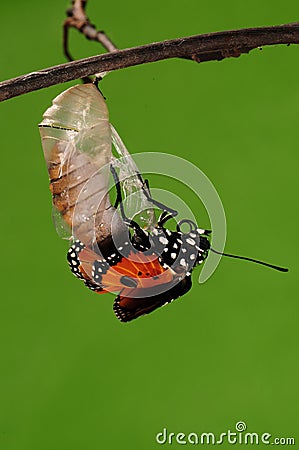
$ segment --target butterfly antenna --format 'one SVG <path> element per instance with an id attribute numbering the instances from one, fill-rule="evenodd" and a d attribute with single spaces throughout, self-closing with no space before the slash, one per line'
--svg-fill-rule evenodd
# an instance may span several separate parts
<path id="1" fill-rule="evenodd" d="M 232 258 L 245 260 L 249 261 L 262 265 L 269 267 L 282 272 L 288 272 L 288 269 L 274 265 L 258 260 L 247 257 L 229 254 L 220 252 L 212 248 L 210 248 L 211 251 L 217 254 L 224 256 L 230 257 Z"/>

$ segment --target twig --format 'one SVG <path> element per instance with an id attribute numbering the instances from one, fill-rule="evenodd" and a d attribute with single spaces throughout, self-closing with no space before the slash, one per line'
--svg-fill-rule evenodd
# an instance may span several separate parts
<path id="1" fill-rule="evenodd" d="M 97 31 L 94 25 L 91 24 L 89 18 L 86 16 L 85 11 L 87 0 L 74 0 L 72 8 L 68 9 L 67 13 L 69 17 L 65 21 L 63 25 L 63 47 L 65 55 L 70 62 L 74 60 L 71 55 L 68 48 L 68 33 L 70 28 L 75 28 L 79 31 L 84 34 L 86 38 L 90 40 L 94 40 L 98 42 L 109 52 L 113 52 L 117 51 L 117 48 L 107 35 L 102 31 Z"/>
<path id="2" fill-rule="evenodd" d="M 255 48 L 267 45 L 286 44 L 299 44 L 299 22 L 285 25 L 227 31 L 194 36 L 165 41 L 127 49 L 75 61 L 45 69 L 25 75 L 0 83 L 0 101 L 5 100 L 29 92 L 73 80 L 96 73 L 121 69 L 132 66 L 173 58 L 182 58 L 189 59 L 199 62 L 224 59 L 230 57 L 237 57 Z"/>

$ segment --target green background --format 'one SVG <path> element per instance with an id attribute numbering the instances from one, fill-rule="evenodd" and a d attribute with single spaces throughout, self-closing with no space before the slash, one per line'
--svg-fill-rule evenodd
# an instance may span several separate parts
<path id="1" fill-rule="evenodd" d="M 0 450 L 156 449 L 155 435 L 164 427 L 173 432 L 223 432 L 234 429 L 238 420 L 246 421 L 249 432 L 269 432 L 275 437 L 299 437 L 298 282 L 298 175 L 299 47 L 276 46 L 255 51 L 236 59 L 199 64 L 181 60 L 171 60 L 127 69 L 110 74 L 102 83 L 113 123 L 131 152 L 162 151 L 184 157 L 200 167 L 213 182 L 224 204 L 228 224 L 227 251 L 251 256 L 289 267 L 291 272 L 283 274 L 244 262 L 224 259 L 211 279 L 203 285 L 197 285 L 198 272 L 193 276 L 194 286 L 185 297 L 149 316 L 128 324 L 118 323 L 112 312 L 113 296 L 96 296 L 73 277 L 66 264 L 66 243 L 57 237 L 51 219 L 51 199 L 37 124 L 54 97 L 72 83 L 57 86 L 6 101 L 0 106 L 1 150 L 1 277 L 0 330 L 1 360 L 0 383 Z M 227 29 L 288 23 L 298 20 L 298 3 L 294 0 L 285 2 L 252 0 L 249 4 L 231 0 L 200 1 L 102 2 L 91 0 L 87 13 L 99 29 L 104 29 L 121 48 L 172 38 Z M 1 4 L 1 80 L 64 62 L 61 49 L 61 25 L 68 3 L 55 0 L 47 2 L 18 0 Z M 73 31 L 71 43 L 76 58 L 96 54 L 102 50 Z M 172 185 L 163 178 L 159 187 L 172 190 Z M 199 218 L 200 226 L 209 226 L 205 218 Z"/>

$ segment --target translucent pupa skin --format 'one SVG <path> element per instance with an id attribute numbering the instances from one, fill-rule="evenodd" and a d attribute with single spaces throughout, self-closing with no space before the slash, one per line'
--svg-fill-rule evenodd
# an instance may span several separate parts
<path id="1" fill-rule="evenodd" d="M 42 143 L 50 179 L 50 188 L 53 194 L 54 220 L 59 236 L 69 239 L 78 239 L 88 246 L 101 242 L 110 237 L 112 233 L 116 236 L 124 231 L 124 226 L 114 207 L 110 203 L 109 192 L 110 164 L 118 169 L 120 180 L 128 179 L 123 184 L 124 198 L 129 197 L 133 191 L 137 189 L 138 208 L 143 209 L 148 209 L 147 226 L 154 221 L 154 214 L 143 193 L 144 187 L 136 174 L 138 170 L 134 162 L 114 128 L 109 124 L 109 114 L 105 100 L 100 92 L 94 84 L 84 84 L 72 87 L 68 89 L 54 99 L 51 107 L 47 109 L 43 116 L 43 120 L 39 126 L 42 139 Z M 119 158 L 115 158 L 112 154 L 112 141 L 116 151 Z"/>

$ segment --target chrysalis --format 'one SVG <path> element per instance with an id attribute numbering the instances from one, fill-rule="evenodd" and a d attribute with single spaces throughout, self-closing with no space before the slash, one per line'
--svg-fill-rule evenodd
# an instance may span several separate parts
<path id="1" fill-rule="evenodd" d="M 103 96 L 94 84 L 85 84 L 72 87 L 55 98 L 51 107 L 46 110 L 43 120 L 39 126 L 50 179 L 50 187 L 53 196 L 54 220 L 58 232 L 62 237 L 78 239 L 87 245 L 103 241 L 111 235 L 112 219 L 115 231 L 123 229 L 122 224 L 110 201 L 109 194 L 109 187 L 110 165 L 118 167 L 120 180 L 125 180 L 123 186 L 124 196 L 129 198 L 134 190 L 138 192 L 139 204 L 137 208 L 147 210 L 147 221 L 146 226 L 150 226 L 154 221 L 153 209 L 144 195 L 142 183 L 137 175 L 138 170 L 134 162 L 114 128 L 110 125 L 108 110 Z M 116 151 L 120 159 L 112 156 L 112 140 Z"/>

